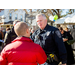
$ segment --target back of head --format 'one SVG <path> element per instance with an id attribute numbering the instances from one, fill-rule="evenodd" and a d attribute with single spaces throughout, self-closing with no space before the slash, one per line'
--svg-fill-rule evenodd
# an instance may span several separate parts
<path id="1" fill-rule="evenodd" d="M 14 30 L 18 37 L 19 36 L 24 36 L 26 33 L 27 28 L 28 30 L 28 25 L 24 22 L 19 22 L 14 26 Z"/>
<path id="2" fill-rule="evenodd" d="M 6 31 L 10 30 L 10 28 L 6 28 Z"/>

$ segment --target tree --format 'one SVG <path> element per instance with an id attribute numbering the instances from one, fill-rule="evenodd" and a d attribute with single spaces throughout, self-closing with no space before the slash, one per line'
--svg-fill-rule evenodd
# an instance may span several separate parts
<path id="1" fill-rule="evenodd" d="M 3 10 L 5 9 L 0 9 L 0 12 Z"/>
<path id="2" fill-rule="evenodd" d="M 70 14 L 74 13 L 74 9 L 69 9 L 68 15 L 69 14 Z"/>
<path id="3" fill-rule="evenodd" d="M 51 15 L 55 16 L 53 15 L 58 15 L 58 19 L 62 17 L 64 17 L 69 14 L 72 14 L 74 11 L 74 9 L 67 9 L 68 11 L 65 15 L 61 15 L 62 11 L 65 11 L 62 9 L 23 9 L 26 13 L 26 22 L 31 25 L 32 23 L 32 20 L 35 19 L 36 14 L 35 16 L 34 13 L 44 13 L 46 15 L 48 22 L 49 22 L 53 23 L 54 22 L 49 20 L 49 16 Z M 13 10 L 13 12 L 19 10 L 17 9 L 10 9 L 11 13 Z M 31 23 L 29 23 L 28 19 L 29 21 L 30 19 Z"/>

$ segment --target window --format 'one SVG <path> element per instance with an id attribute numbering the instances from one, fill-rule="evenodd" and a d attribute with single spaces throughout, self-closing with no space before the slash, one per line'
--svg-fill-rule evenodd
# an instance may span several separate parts
<path id="1" fill-rule="evenodd" d="M 15 20 L 17 20 L 18 15 L 16 13 L 15 16 Z"/>
<path id="2" fill-rule="evenodd" d="M 21 21 L 23 21 L 23 16 L 21 14 Z"/>
<path id="3" fill-rule="evenodd" d="M 13 14 L 9 13 L 9 19 L 12 19 L 12 15 Z"/>

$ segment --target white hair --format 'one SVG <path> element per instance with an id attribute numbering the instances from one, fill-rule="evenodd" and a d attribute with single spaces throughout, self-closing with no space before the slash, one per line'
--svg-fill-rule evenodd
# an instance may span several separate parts
<path id="1" fill-rule="evenodd" d="M 17 23 L 17 22 L 21 22 L 19 20 L 15 20 L 13 23 L 13 25 Z"/>
<path id="2" fill-rule="evenodd" d="M 39 14 L 38 15 L 37 13 L 36 18 L 42 16 L 43 16 L 45 20 L 46 18 L 45 14 L 41 13 Z"/>

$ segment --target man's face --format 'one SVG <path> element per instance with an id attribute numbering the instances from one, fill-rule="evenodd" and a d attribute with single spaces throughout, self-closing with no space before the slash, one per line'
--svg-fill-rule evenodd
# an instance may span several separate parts
<path id="1" fill-rule="evenodd" d="M 38 16 L 40 17 L 36 17 L 37 25 L 38 23 L 39 28 L 43 30 L 46 26 L 47 24 L 47 19 L 46 19 L 42 16 Z"/>

